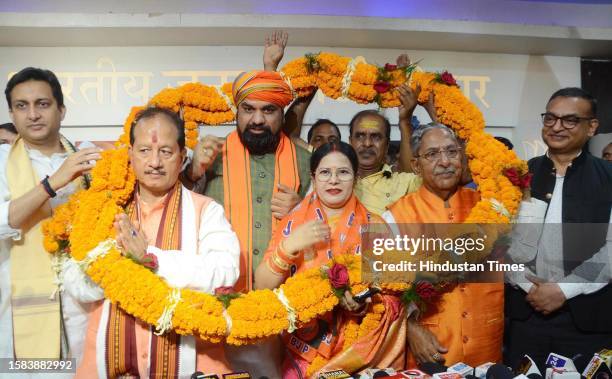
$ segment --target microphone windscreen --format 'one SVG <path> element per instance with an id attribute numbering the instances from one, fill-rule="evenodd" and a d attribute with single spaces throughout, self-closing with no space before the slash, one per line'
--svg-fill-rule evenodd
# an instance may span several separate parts
<path id="1" fill-rule="evenodd" d="M 486 374 L 486 379 L 510 379 L 514 378 L 514 375 L 512 371 L 506 366 L 502 364 L 493 364 L 488 370 Z"/>
<path id="2" fill-rule="evenodd" d="M 447 371 L 447 367 L 439 363 L 435 362 L 424 362 L 418 366 L 420 370 L 428 374 L 428 375 L 432 375 L 438 373 L 445 372 Z"/>

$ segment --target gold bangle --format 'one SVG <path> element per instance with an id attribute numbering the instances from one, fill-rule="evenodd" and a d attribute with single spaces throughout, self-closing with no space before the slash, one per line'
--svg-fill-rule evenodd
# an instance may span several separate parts
<path id="1" fill-rule="evenodd" d="M 286 271 L 280 271 L 280 268 L 277 268 L 273 267 L 273 264 L 271 264 L 270 260 L 266 260 L 265 263 L 268 268 L 274 275 L 278 276 L 283 277 L 286 275 Z"/>
<path id="2" fill-rule="evenodd" d="M 285 271 L 285 272 L 289 270 L 289 264 L 285 262 L 284 262 L 278 257 L 276 253 L 273 253 L 272 258 L 272 263 L 281 270 Z"/>

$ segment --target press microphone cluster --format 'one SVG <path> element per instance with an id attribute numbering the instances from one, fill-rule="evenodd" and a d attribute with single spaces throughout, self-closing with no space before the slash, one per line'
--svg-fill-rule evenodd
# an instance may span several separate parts
<path id="1" fill-rule="evenodd" d="M 436 362 L 427 362 L 419 365 L 419 369 L 406 370 L 397 372 L 391 368 L 381 369 L 368 368 L 352 376 L 341 370 L 337 370 L 322 374 L 319 378 L 332 378 L 336 379 L 345 378 L 370 379 L 386 377 L 392 379 L 470 379 L 606 379 L 612 379 L 612 373 L 610 369 L 612 365 L 612 350 L 603 349 L 593 356 L 581 374 L 576 367 L 583 367 L 586 361 L 580 355 L 570 358 L 554 353 L 550 353 L 545 362 L 546 370 L 543 376 L 535 361 L 529 355 L 524 355 L 516 367 L 512 369 L 502 364 L 489 362 L 480 365 L 474 368 L 461 361 L 449 367 Z"/>

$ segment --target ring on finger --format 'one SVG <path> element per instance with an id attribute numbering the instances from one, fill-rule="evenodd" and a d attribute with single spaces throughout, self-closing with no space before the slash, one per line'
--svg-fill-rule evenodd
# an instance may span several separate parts
<path id="1" fill-rule="evenodd" d="M 436 352 L 436 354 L 435 352 L 432 356 L 432 359 L 436 360 L 434 361 L 439 361 L 441 357 L 440 354 Z"/>

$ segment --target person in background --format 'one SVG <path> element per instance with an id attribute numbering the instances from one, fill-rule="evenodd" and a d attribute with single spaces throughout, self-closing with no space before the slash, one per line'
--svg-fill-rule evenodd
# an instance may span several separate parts
<path id="1" fill-rule="evenodd" d="M 5 144 L 7 144 L 12 145 L 16 139 L 17 139 L 18 135 L 17 131 L 13 123 L 5 123 L 0 125 L 0 145 Z"/>
<path id="2" fill-rule="evenodd" d="M 602 151 L 602 159 L 612 162 L 612 142 L 609 142 L 607 146 L 606 145 Z"/>
<path id="3" fill-rule="evenodd" d="M 326 143 L 331 143 L 336 142 L 341 140 L 341 134 L 339 129 L 337 125 L 331 121 L 327 119 L 319 119 L 312 125 L 308 132 L 307 137 L 308 144 L 312 147 L 312 151 L 316 150 L 320 146 Z"/>

